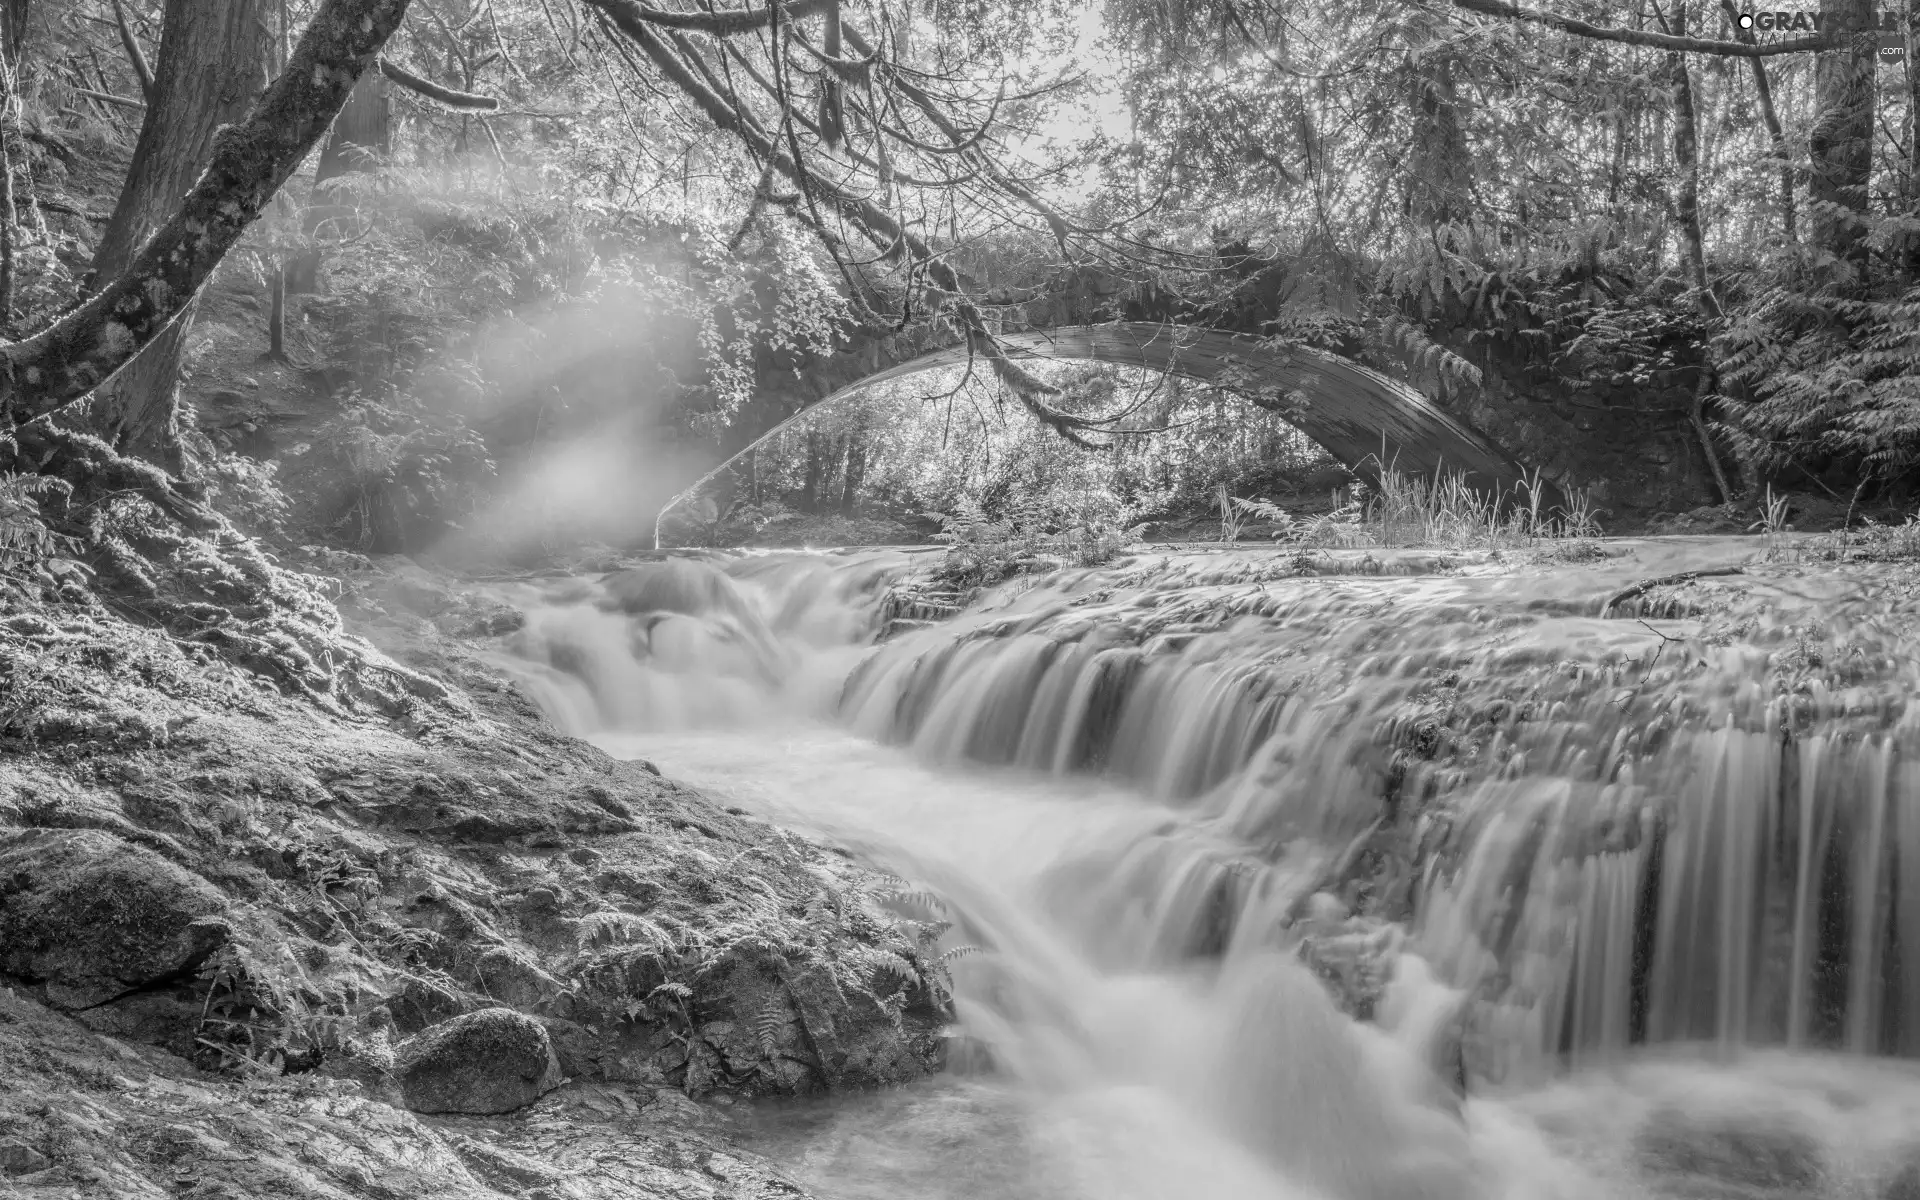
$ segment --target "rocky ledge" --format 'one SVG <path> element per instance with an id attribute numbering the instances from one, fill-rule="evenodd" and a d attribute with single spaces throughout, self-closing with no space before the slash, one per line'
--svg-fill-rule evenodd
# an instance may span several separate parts
<path id="1" fill-rule="evenodd" d="M 0 1173 L 121 1196 L 169 1193 L 189 1160 L 197 1197 L 262 1193 L 301 1195 L 486 1195 L 503 1179 L 514 1194 L 652 1194 L 577 1182 L 533 1134 L 546 1114 L 593 1109 L 614 1138 L 642 1139 L 712 1195 L 743 1195 L 759 1168 L 712 1166 L 717 1151 L 651 1131 L 649 1113 L 700 1113 L 664 1096 L 791 1094 L 902 1083 L 937 1066 L 948 1002 L 922 956 L 934 930 L 891 914 L 882 883 L 842 855 L 717 808 L 698 793 L 558 733 L 483 661 L 483 640 L 514 625 L 513 613 L 480 612 L 412 572 L 359 575 L 361 630 L 410 672 L 439 682 L 397 716 L 330 710 L 195 645 L 130 624 L 93 605 L 0 609 L 0 1062 Z M 485 1114 L 510 1126 L 427 1124 L 409 1113 Z"/>

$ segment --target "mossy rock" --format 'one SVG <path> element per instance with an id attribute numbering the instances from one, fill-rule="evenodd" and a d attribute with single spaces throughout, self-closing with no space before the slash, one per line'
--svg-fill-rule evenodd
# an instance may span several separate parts
<path id="1" fill-rule="evenodd" d="M 1804 1196 L 1817 1192 L 1824 1173 L 1819 1144 L 1811 1133 L 1796 1127 L 1781 1115 L 1691 1114 L 1679 1108 L 1665 1108 L 1653 1114 L 1634 1140 L 1641 1164 L 1648 1173 L 1689 1178 L 1763 1195 Z"/>
<path id="2" fill-rule="evenodd" d="M 416 1112 L 488 1115 L 510 1112 L 532 1103 L 561 1083 L 561 1071 L 547 1031 L 537 1020 L 509 1009 L 491 1008 L 453 1018 L 430 1028 L 396 1048 L 394 1073 L 407 1106 Z"/>
<path id="3" fill-rule="evenodd" d="M 97 1005 L 134 990 L 186 975 L 232 937 L 231 929 L 221 917 L 228 905 L 224 896 L 209 883 L 148 850 L 101 831 L 26 830 L 0 837 L 0 971 L 46 986 L 49 1001 L 62 1008 L 79 1009 Z"/>

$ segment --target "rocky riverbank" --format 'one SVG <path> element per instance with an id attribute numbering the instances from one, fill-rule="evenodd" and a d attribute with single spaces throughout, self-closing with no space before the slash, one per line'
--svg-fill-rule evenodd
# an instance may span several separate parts
<path id="1" fill-rule="evenodd" d="M 937 1065 L 946 997 L 925 974 L 915 927 L 890 914 L 883 883 L 845 857 L 718 808 L 695 792 L 556 732 L 476 655 L 476 642 L 514 628 L 517 613 L 461 597 L 419 571 L 385 572 L 344 561 L 343 606 L 416 695 L 396 716 L 326 706 L 207 650 L 125 620 L 99 603 L 25 603 L 16 592 L 0 613 L 0 1057 L 0 1172 L 30 1195 L 359 1196 L 796 1194 L 768 1170 L 726 1150 L 721 1111 L 684 1099 L 862 1088 L 917 1078 Z"/>

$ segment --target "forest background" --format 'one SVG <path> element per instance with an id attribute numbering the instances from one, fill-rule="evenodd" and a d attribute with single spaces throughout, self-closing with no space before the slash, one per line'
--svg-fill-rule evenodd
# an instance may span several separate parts
<path id="1" fill-rule="evenodd" d="M 1014 365 L 993 340 L 1043 310 L 1057 318 L 1174 320 L 1335 351 L 1398 377 L 1482 429 L 1621 529 L 1701 505 L 1762 506 L 1776 488 L 1855 514 L 1909 507 L 1920 459 L 1920 129 L 1913 55 L 1883 59 L 1872 5 L 1828 0 L 1820 34 L 1741 31 L 1733 4 L 1314 3 L 1160 0 L 1004 5 L 965 0 L 658 9 L 631 0 L 366 0 L 330 8 L 405 11 L 322 138 L 135 364 L 80 402 L 9 407 L 165 474 L 250 533 L 279 543 L 536 559 L 563 545 L 646 541 L 662 504 L 710 467 L 784 428 L 677 513 L 677 540 L 900 540 L 930 533 L 934 514 L 1106 530 L 1190 515 L 1237 496 L 1316 511 L 1348 504 L 1356 480 L 1287 424 L 1302 396 L 1201 385 L 1117 368 Z M 21 362 L 100 285 L 126 274 L 213 157 L 216 130 L 245 116 L 323 7 L 294 0 L 6 0 L 0 320 Z M 975 346 L 974 367 L 891 383 L 787 425 L 835 387 L 821 365 L 868 343 L 929 326 Z M 76 535 L 73 462 L 28 433 L 4 482 L 9 546 Z"/>

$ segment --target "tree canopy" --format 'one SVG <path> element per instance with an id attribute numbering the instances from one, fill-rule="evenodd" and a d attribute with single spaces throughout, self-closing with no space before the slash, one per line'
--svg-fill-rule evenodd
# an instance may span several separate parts
<path id="1" fill-rule="evenodd" d="M 723 458 L 812 400 L 780 380 L 863 342 L 929 327 L 969 343 L 981 369 L 943 401 L 1008 405 L 1090 454 L 1131 456 L 1152 432 L 1120 398 L 1104 408 L 1007 358 L 995 338 L 1053 298 L 1094 295 L 1096 313 L 1221 326 L 1356 356 L 1473 415 L 1528 387 L 1679 413 L 1704 476 L 1727 499 L 1777 478 L 1898 490 L 1911 482 L 1920 448 L 1912 290 L 1920 265 L 1914 71 L 1861 0 L 1827 0 L 1818 30 L 1741 30 L 1733 3 L 1263 3 L 1258 0 L 1109 0 L 1094 11 L 1057 0 L 808 0 L 747 4 L 627 0 L 344 0 L 259 2 L 262 91 L 218 137 L 192 191 L 132 256 L 118 211 L 73 203 L 177 101 L 162 88 L 166 40 L 189 37 L 193 6 L 146 0 L 13 7 L 4 141 L 12 203 L 0 265 L 0 320 L 11 333 L 0 399 L 16 423 L 82 402 L 181 315 L 235 249 L 272 280 L 268 340 L 283 362 L 288 312 L 320 339 L 306 349 L 342 361 L 340 417 L 401 459 L 429 443 L 440 483 L 572 421 L 584 427 L 620 406 L 581 381 L 618 347 L 627 377 L 656 380 L 658 426 Z M 527 355 L 563 342 L 565 369 L 529 371 Z M 171 382 L 139 385 L 173 405 Z"/>

